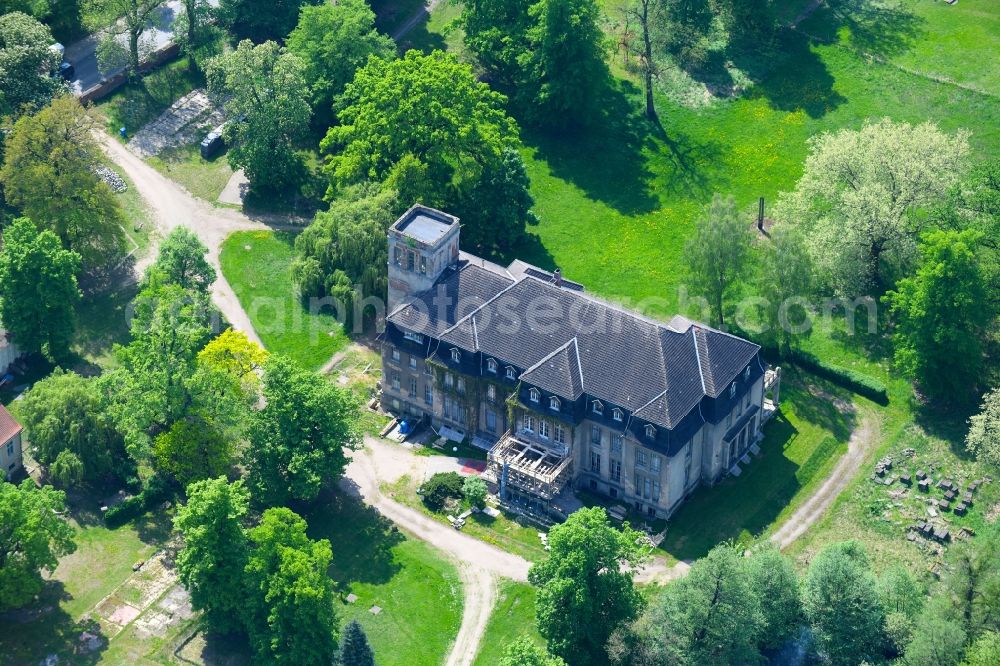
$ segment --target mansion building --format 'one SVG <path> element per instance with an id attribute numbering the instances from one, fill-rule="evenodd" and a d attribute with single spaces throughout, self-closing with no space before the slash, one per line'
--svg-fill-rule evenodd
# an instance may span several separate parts
<path id="1" fill-rule="evenodd" d="M 499 485 L 502 498 L 547 513 L 554 499 L 566 488 L 581 488 L 616 499 L 649 516 L 668 517 L 700 483 L 713 484 L 739 465 L 760 438 L 762 422 L 775 408 L 764 396 L 777 376 L 766 368 L 758 345 L 677 315 L 668 322 L 655 321 L 588 295 L 580 285 L 516 259 L 507 268 L 460 251 L 458 218 L 423 206 L 413 206 L 388 230 L 388 307 L 382 345 L 383 381 L 381 405 L 396 416 L 426 423 L 437 430 L 489 449 L 487 475 Z"/>

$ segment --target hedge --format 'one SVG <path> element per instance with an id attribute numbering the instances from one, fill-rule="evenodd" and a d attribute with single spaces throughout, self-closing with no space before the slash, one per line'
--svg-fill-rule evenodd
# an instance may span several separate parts
<path id="1" fill-rule="evenodd" d="M 173 492 L 171 485 L 159 476 L 153 476 L 144 489 L 136 495 L 128 498 L 120 503 L 109 508 L 104 515 L 105 525 L 110 528 L 116 528 L 141 516 L 154 506 L 170 498 Z"/>
<path id="2" fill-rule="evenodd" d="M 794 349 L 782 352 L 772 345 L 762 346 L 762 352 L 766 358 L 785 360 L 828 380 L 835 384 L 882 405 L 888 404 L 889 400 L 887 387 L 880 381 L 870 376 L 851 369 L 826 362 L 808 353 Z"/>

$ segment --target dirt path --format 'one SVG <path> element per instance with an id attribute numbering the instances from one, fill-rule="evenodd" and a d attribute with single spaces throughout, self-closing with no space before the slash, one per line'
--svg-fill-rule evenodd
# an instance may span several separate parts
<path id="1" fill-rule="evenodd" d="M 158 172 L 116 140 L 100 132 L 99 139 L 107 154 L 132 180 L 136 189 L 149 207 L 158 231 L 164 236 L 177 226 L 184 226 L 194 231 L 209 250 L 208 259 L 217 271 L 217 279 L 212 288 L 212 300 L 235 329 L 243 331 L 252 340 L 261 343 L 247 315 L 222 272 L 219 257 L 222 242 L 233 232 L 244 230 L 266 230 L 271 228 L 263 223 L 251 220 L 241 213 L 230 209 L 216 208 L 196 198 L 183 188 Z M 155 256 L 156 248 L 151 248 L 149 256 Z"/>
<path id="2" fill-rule="evenodd" d="M 771 536 L 771 540 L 783 549 L 801 536 L 824 515 L 839 495 L 854 478 L 867 456 L 877 443 L 879 435 L 879 424 L 877 416 L 871 413 L 865 413 L 860 423 L 852 433 L 848 443 L 848 449 L 819 489 Z"/>
<path id="3" fill-rule="evenodd" d="M 422 7 L 409 19 L 394 32 L 391 37 L 394 41 L 398 41 L 405 36 L 424 20 L 428 17 L 430 13 L 440 2 L 440 0 L 430 0 Z"/>

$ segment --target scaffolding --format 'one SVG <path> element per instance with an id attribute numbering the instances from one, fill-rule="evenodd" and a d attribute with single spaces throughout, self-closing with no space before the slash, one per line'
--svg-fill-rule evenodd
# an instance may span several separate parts
<path id="1" fill-rule="evenodd" d="M 488 472 L 498 483 L 503 491 L 510 488 L 535 496 L 548 502 L 559 493 L 569 480 L 571 474 L 572 458 L 568 455 L 564 455 L 540 445 L 524 441 L 507 432 L 490 451 L 488 455 Z"/>

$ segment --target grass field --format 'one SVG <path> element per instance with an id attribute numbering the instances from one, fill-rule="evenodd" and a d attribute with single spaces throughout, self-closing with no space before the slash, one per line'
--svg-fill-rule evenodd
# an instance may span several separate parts
<path id="1" fill-rule="evenodd" d="M 168 178 L 183 186 L 193 195 L 211 203 L 215 202 L 232 175 L 233 171 L 223 153 L 210 160 L 202 159 L 198 145 L 187 145 L 165 150 L 156 156 L 147 158 L 147 162 Z"/>
<path id="2" fill-rule="evenodd" d="M 224 274 L 247 312 L 256 331 L 269 351 L 289 356 L 304 367 L 315 371 L 348 342 L 342 326 L 333 315 L 325 312 L 311 313 L 302 303 L 294 289 L 291 277 L 291 263 L 294 257 L 293 233 L 256 231 L 234 233 L 223 243 L 220 259 Z"/>
<path id="3" fill-rule="evenodd" d="M 493 666 L 498 663 L 505 647 L 515 640 L 527 635 L 538 645 L 544 647 L 545 642 L 535 628 L 535 606 L 536 592 L 534 587 L 529 584 L 504 581 L 499 586 L 498 599 L 482 639 L 479 652 L 473 666 Z"/>
<path id="4" fill-rule="evenodd" d="M 308 517 L 311 538 L 328 538 L 332 542 L 334 556 L 330 574 L 337 584 L 341 599 L 337 609 L 342 622 L 357 620 L 363 625 L 380 666 L 437 666 L 441 664 L 459 629 L 463 603 L 460 583 L 456 569 L 430 547 L 399 532 L 392 523 L 356 499 L 337 493 L 329 502 L 315 510 Z M 368 611 L 374 604 L 383 609 L 377 616 Z M 350 592 L 359 598 L 353 604 L 345 601 Z"/>

